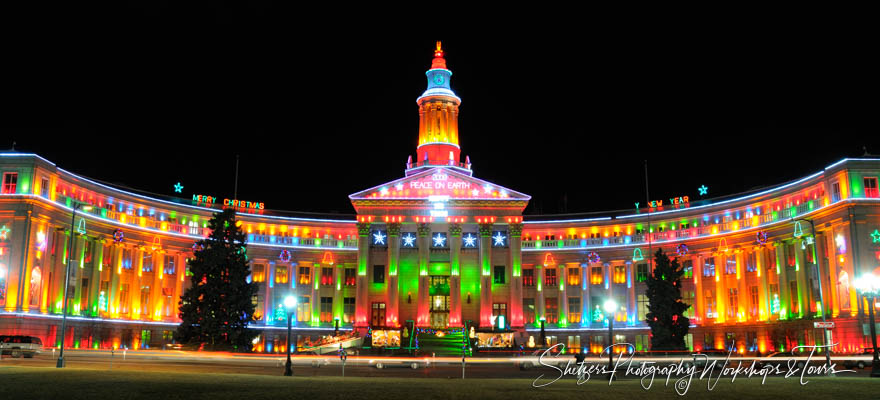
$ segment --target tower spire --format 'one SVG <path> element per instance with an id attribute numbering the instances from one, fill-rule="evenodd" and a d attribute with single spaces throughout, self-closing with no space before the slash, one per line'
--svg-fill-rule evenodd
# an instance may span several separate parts
<path id="1" fill-rule="evenodd" d="M 420 115 L 419 136 L 416 164 L 409 168 L 414 170 L 425 166 L 440 166 L 455 167 L 466 170 L 460 163 L 460 153 L 458 133 L 458 111 L 461 100 L 451 89 L 450 82 L 452 73 L 447 67 L 441 42 L 437 40 L 431 67 L 426 73 L 427 81 L 427 88 L 417 100 Z"/>

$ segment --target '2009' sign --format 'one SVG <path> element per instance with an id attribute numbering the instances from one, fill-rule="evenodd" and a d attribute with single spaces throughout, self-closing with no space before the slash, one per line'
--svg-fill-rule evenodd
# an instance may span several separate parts
<path id="1" fill-rule="evenodd" d="M 443 173 L 435 173 L 430 176 L 418 180 L 410 181 L 409 186 L 410 189 L 424 189 L 447 190 L 467 190 L 471 188 L 471 184 L 472 183 L 457 179 L 450 179 L 448 174 Z"/>

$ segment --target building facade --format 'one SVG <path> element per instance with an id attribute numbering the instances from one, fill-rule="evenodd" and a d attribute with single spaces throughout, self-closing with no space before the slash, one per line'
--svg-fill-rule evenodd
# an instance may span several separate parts
<path id="1" fill-rule="evenodd" d="M 857 295 L 852 281 L 863 273 L 880 273 L 880 159 L 844 159 L 807 177 L 766 189 L 717 199 L 690 201 L 688 196 L 652 201 L 644 207 L 587 218 L 522 215 L 530 196 L 474 177 L 469 158 L 461 159 L 457 118 L 461 101 L 450 86 L 451 74 L 439 44 L 427 74 L 428 88 L 417 100 L 420 121 L 416 159 L 409 158 L 402 178 L 349 195 L 356 214 L 319 218 L 267 211 L 262 203 L 194 194 L 191 199 L 159 198 L 116 188 L 67 171 L 36 154 L 12 152 L 0 154 L 0 334 L 38 335 L 48 344 L 59 342 L 66 263 L 70 263 L 67 346 L 83 348 L 162 348 L 173 340 L 179 298 L 189 284 L 186 265 L 213 212 L 226 207 L 236 208 L 246 234 L 252 281 L 260 283 L 254 327 L 262 331 L 255 351 L 285 352 L 286 314 L 281 305 L 285 296 L 297 297 L 294 329 L 300 338 L 332 334 L 337 328 L 361 333 L 423 328 L 437 330 L 473 327 L 476 331 L 509 333 L 518 347 L 540 346 L 540 336 L 548 343 L 564 343 L 569 349 L 597 353 L 607 345 L 607 323 L 613 318 L 617 342 L 633 343 L 637 351 L 649 350 L 649 330 L 644 321 L 648 303 L 644 282 L 652 271 L 651 255 L 659 249 L 679 260 L 685 270 L 682 292 L 692 326 L 686 341 L 692 350 L 733 349 L 742 353 L 761 353 L 823 343 L 822 333 L 812 325 L 823 317 L 835 323 L 832 333 L 837 352 L 859 352 L 870 345 L 867 329 L 867 301 Z M 614 298 L 621 308 L 608 316 L 599 304 Z"/>

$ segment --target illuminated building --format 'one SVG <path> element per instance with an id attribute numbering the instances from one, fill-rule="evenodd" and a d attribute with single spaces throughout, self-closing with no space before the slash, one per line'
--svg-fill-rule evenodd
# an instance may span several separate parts
<path id="1" fill-rule="evenodd" d="M 852 279 L 865 272 L 880 272 L 880 199 L 877 187 L 880 159 L 844 159 L 812 175 L 768 189 L 716 199 L 691 201 L 686 196 L 654 201 L 646 207 L 589 218 L 522 216 L 530 196 L 477 178 L 467 157 L 462 163 L 457 119 L 461 102 L 450 86 L 451 75 L 439 44 L 427 74 L 428 88 L 417 100 L 420 117 L 418 148 L 400 179 L 349 195 L 356 217 L 338 215 L 320 219 L 267 211 L 263 203 L 198 194 L 185 201 L 150 197 L 111 187 L 69 172 L 35 154 L 0 153 L 0 334 L 31 334 L 54 344 L 60 319 L 65 257 L 73 255 L 68 346 L 155 348 L 168 343 L 177 323 L 176 304 L 188 281 L 185 266 L 195 240 L 204 237 L 209 216 L 223 207 L 236 207 L 247 237 L 252 280 L 260 283 L 255 327 L 263 330 L 257 351 L 283 352 L 286 314 L 277 310 L 288 293 L 298 298 L 294 329 L 302 336 L 332 333 L 337 318 L 345 330 L 471 327 L 481 331 L 512 331 L 517 344 L 534 344 L 543 319 L 548 340 L 592 352 L 605 346 L 606 319 L 615 318 L 615 331 L 639 350 L 648 349 L 649 330 L 642 320 L 646 311 L 645 280 L 651 270 L 648 260 L 658 248 L 677 257 L 687 270 L 682 291 L 692 325 L 687 341 L 693 349 L 733 348 L 743 352 L 766 352 L 822 342 L 812 324 L 819 319 L 819 277 L 828 320 L 835 322 L 834 339 L 840 352 L 856 352 L 869 343 L 861 331 L 867 304 L 856 297 Z M 91 210 L 78 211 L 73 249 L 68 249 L 73 202 L 89 203 Z M 616 315 L 606 315 L 597 306 L 612 297 L 622 306 Z"/>

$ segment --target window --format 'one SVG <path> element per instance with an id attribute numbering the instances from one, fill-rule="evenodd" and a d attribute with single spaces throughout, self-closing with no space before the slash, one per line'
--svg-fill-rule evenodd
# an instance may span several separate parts
<path id="1" fill-rule="evenodd" d="M 321 285 L 328 286 L 332 286 L 334 282 L 333 275 L 333 268 L 331 267 L 329 268 L 325 267 L 321 269 Z"/>
<path id="2" fill-rule="evenodd" d="M 646 282 L 648 278 L 649 272 L 648 268 L 648 264 L 638 264 L 637 267 L 637 281 L 640 282 Z"/>
<path id="3" fill-rule="evenodd" d="M 713 290 L 707 290 L 705 293 L 706 315 L 706 319 L 717 318 L 716 297 L 712 291 Z"/>
<path id="4" fill-rule="evenodd" d="M 593 307 L 590 318 L 591 318 L 592 322 L 601 322 L 605 319 L 604 315 L 603 310 L 601 306 L 602 304 L 600 298 L 596 296 L 591 296 L 590 301 Z"/>
<path id="5" fill-rule="evenodd" d="M 832 185 L 832 202 L 836 202 L 840 200 L 841 200 L 841 195 L 840 186 L 839 182 L 833 182 Z"/>
<path id="6" fill-rule="evenodd" d="M 797 281 L 790 281 L 789 285 L 789 289 L 790 299 L 789 301 L 791 312 L 795 314 L 799 314 L 798 294 Z"/>
<path id="7" fill-rule="evenodd" d="M 355 297 L 345 297 L 343 300 L 343 323 L 351 323 L 354 321 L 354 317 L 356 308 L 356 301 Z"/>
<path id="8" fill-rule="evenodd" d="M 90 312 L 89 307 L 89 279 L 85 278 L 81 278 L 81 286 L 80 314 L 85 315 Z M 2 288 L 0 288 L 0 291 L 2 291 Z"/>
<path id="9" fill-rule="evenodd" d="M 737 267 L 736 256 L 734 255 L 730 255 L 726 257 L 725 270 L 725 274 L 729 275 L 733 275 L 737 273 Z"/>
<path id="10" fill-rule="evenodd" d="M 265 282 L 265 266 L 261 264 L 254 264 L 252 268 L 252 282 Z"/>
<path id="11" fill-rule="evenodd" d="M 575 286 L 580 284 L 580 268 L 574 267 L 576 268 L 568 268 L 568 274 L 567 281 L 568 285 L 570 285 Z"/>
<path id="12" fill-rule="evenodd" d="M 524 324 L 533 324 L 535 321 L 535 298 L 523 298 L 523 305 L 522 310 L 523 308 Z"/>
<path id="13" fill-rule="evenodd" d="M 373 283 L 385 284 L 385 266 L 383 265 L 374 265 L 373 270 Z"/>
<path id="14" fill-rule="evenodd" d="M 167 275 L 172 275 L 176 273 L 175 258 L 175 257 L 170 255 L 166 255 L 164 258 L 163 272 Z"/>
<path id="15" fill-rule="evenodd" d="M 129 284 L 121 284 L 119 299 L 119 313 L 124 314 L 129 312 L 128 305 L 129 307 Z"/>
<path id="16" fill-rule="evenodd" d="M 605 343 L 606 337 L 605 335 L 592 335 L 590 338 L 590 352 L 595 354 L 599 354 L 603 352 L 605 347 Z"/>
<path id="17" fill-rule="evenodd" d="M 568 344 L 566 349 L 570 352 L 572 353 L 576 353 L 581 351 L 580 340 L 580 336 L 572 335 L 574 336 L 568 336 Z"/>
<path id="18" fill-rule="evenodd" d="M 864 183 L 865 197 L 870 198 L 875 198 L 880 197 L 880 193 L 878 193 L 878 177 L 864 177 Z"/>
<path id="19" fill-rule="evenodd" d="M 531 287 L 535 286 L 535 280 L 534 269 L 532 268 L 525 268 L 522 270 L 523 274 L 523 286 Z"/>
<path id="20" fill-rule="evenodd" d="M 736 318 L 738 313 L 738 290 L 735 288 L 728 288 L 728 299 L 727 316 L 731 318 Z"/>
<path id="21" fill-rule="evenodd" d="M 686 260 L 682 263 L 683 274 L 683 278 L 689 279 L 688 278 L 693 278 L 693 261 L 690 259 Z"/>
<path id="22" fill-rule="evenodd" d="M 758 286 L 752 286 L 749 288 L 750 300 L 750 306 L 749 313 L 752 317 L 756 317 L 758 315 L 759 303 Z"/>
<path id="23" fill-rule="evenodd" d="M 493 303 L 492 313 L 493 317 L 494 326 L 504 328 L 509 326 L 509 320 L 507 316 L 507 303 Z M 503 318 L 504 326 L 501 325 L 502 321 L 498 318 Z"/>
<path id="24" fill-rule="evenodd" d="M 320 322 L 329 322 L 333 321 L 332 310 L 332 297 L 320 297 Z"/>
<path id="25" fill-rule="evenodd" d="M 152 254 L 144 252 L 143 256 L 142 265 L 142 272 L 152 272 L 153 270 L 153 261 Z"/>
<path id="26" fill-rule="evenodd" d="M 356 285 L 356 269 L 354 268 L 345 268 L 344 277 L 345 275 L 345 285 L 348 286 L 352 286 L 352 287 Z"/>
<path id="27" fill-rule="evenodd" d="M 794 243 L 787 243 L 785 246 L 786 265 L 791 268 L 796 268 L 796 261 L 795 248 Z"/>
<path id="28" fill-rule="evenodd" d="M 695 291 L 682 291 L 682 301 L 690 307 L 685 311 L 684 315 L 689 318 L 693 318 L 695 314 L 694 310 L 695 310 Z"/>
<path id="29" fill-rule="evenodd" d="M 568 323 L 581 323 L 581 304 L 580 297 L 568 297 Z"/>
<path id="30" fill-rule="evenodd" d="M 107 305 L 109 294 L 110 281 L 101 281 L 100 286 L 100 290 L 98 300 L 98 310 L 105 312 L 109 309 Z"/>
<path id="31" fill-rule="evenodd" d="M 704 262 L 703 275 L 705 277 L 715 277 L 715 258 L 711 256 L 704 258 Z"/>
<path id="32" fill-rule="evenodd" d="M 616 265 L 618 266 L 614 266 L 613 282 L 616 283 L 625 283 L 626 281 L 626 266 L 624 265 Z"/>
<path id="33" fill-rule="evenodd" d="M 593 267 L 591 268 L 590 281 L 591 284 L 596 285 L 602 284 L 603 280 L 603 267 L 599 266 L 600 267 Z"/>
<path id="34" fill-rule="evenodd" d="M 371 326 L 375 326 L 380 327 L 385 325 L 385 314 L 386 308 L 385 303 L 372 303 L 371 316 Z"/>
<path id="35" fill-rule="evenodd" d="M 771 314 L 775 314 L 779 312 L 780 307 L 779 288 L 779 284 L 770 284 L 769 287 L 770 299 L 769 297 L 770 310 Z"/>
<path id="36" fill-rule="evenodd" d="M 746 334 L 746 343 L 747 351 L 758 351 L 758 343 L 757 332 L 753 331 L 747 331 Z"/>
<path id="37" fill-rule="evenodd" d="M 0 262 L 0 304 L 4 304 L 6 295 L 6 277 L 8 273 L 7 267 L 5 263 Z"/>
<path id="38" fill-rule="evenodd" d="M 557 323 L 558 303 L 558 299 L 554 297 L 550 297 L 545 299 L 545 321 L 548 323 Z"/>
<path id="39" fill-rule="evenodd" d="M 714 337 L 713 333 L 708 332 L 704 332 L 704 349 L 713 349 L 715 348 Z"/>
<path id="40" fill-rule="evenodd" d="M 150 289 L 149 287 L 145 287 L 141 289 L 140 298 L 140 315 L 149 315 L 149 309 Z"/>
<path id="41" fill-rule="evenodd" d="M 768 249 L 767 254 L 767 269 L 770 270 L 776 270 L 777 266 L 777 255 L 776 248 L 772 247 Z"/>
<path id="42" fill-rule="evenodd" d="M 647 295 L 642 294 L 637 295 L 637 321 L 646 321 L 646 315 L 648 311 L 648 307 L 649 303 Z"/>
<path id="43" fill-rule="evenodd" d="M 547 268 L 545 271 L 545 286 L 549 287 L 557 285 L 557 278 L 556 269 L 551 267 L 552 268 Z"/>
<path id="44" fill-rule="evenodd" d="M 635 351 L 648 351 L 650 348 L 650 335 L 636 335 Z"/>
<path id="45" fill-rule="evenodd" d="M 123 249 L 122 254 L 122 268 L 127 270 L 131 270 L 132 268 L 132 250 L 130 249 Z"/>
<path id="46" fill-rule="evenodd" d="M 15 194 L 17 186 L 17 179 L 18 173 L 16 172 L 3 173 L 2 192 L 4 194 Z"/>
<path id="47" fill-rule="evenodd" d="M 275 283 L 282 283 L 280 284 L 288 283 L 288 271 L 287 266 L 276 266 L 275 269 Z"/>
<path id="48" fill-rule="evenodd" d="M 299 284 L 307 285 L 310 284 L 311 280 L 310 273 L 310 267 L 306 266 L 302 266 L 300 267 L 299 268 Z"/>
<path id="49" fill-rule="evenodd" d="M 757 269 L 756 257 L 756 253 L 755 252 L 751 252 L 747 255 L 746 260 L 746 271 L 749 272 L 755 272 Z"/>
<path id="50" fill-rule="evenodd" d="M 46 177 L 41 177 L 40 196 L 46 198 L 48 198 L 49 190 L 49 181 Z"/>
<path id="51" fill-rule="evenodd" d="M 725 346 L 728 351 L 736 351 L 736 336 L 735 332 L 726 332 L 725 337 Z"/>
<path id="52" fill-rule="evenodd" d="M 311 319 L 311 311 L 310 296 L 299 296 L 297 304 L 297 321 L 302 322 L 309 322 Z"/>
<path id="53" fill-rule="evenodd" d="M 494 266 L 493 283 L 496 284 L 504 284 L 505 282 L 505 266 Z"/>

